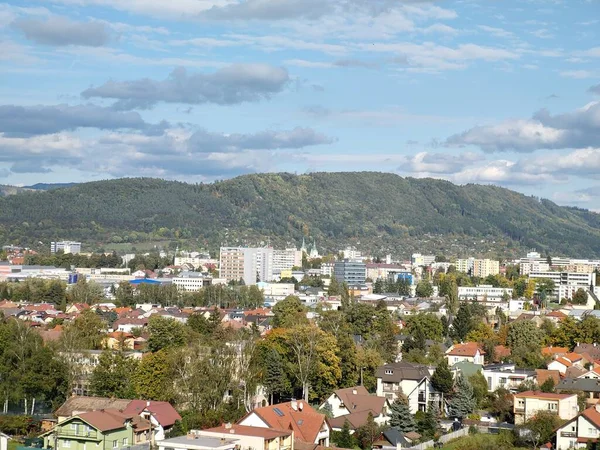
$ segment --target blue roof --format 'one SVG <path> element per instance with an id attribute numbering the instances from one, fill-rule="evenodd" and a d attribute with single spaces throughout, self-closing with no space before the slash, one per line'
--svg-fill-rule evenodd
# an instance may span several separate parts
<path id="1" fill-rule="evenodd" d="M 144 284 L 162 284 L 160 281 L 151 279 L 134 279 L 136 280 L 131 280 L 130 283 L 135 285 Z"/>

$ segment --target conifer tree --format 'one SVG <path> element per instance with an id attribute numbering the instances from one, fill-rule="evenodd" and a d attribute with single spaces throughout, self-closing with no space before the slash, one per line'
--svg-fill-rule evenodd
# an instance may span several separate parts
<path id="1" fill-rule="evenodd" d="M 466 378 L 460 374 L 458 374 L 455 383 L 454 394 L 450 400 L 448 408 L 450 416 L 461 419 L 466 417 L 473 412 L 476 406 L 476 400 L 472 386 Z"/>
<path id="2" fill-rule="evenodd" d="M 390 407 L 390 420 L 389 422 L 390 426 L 404 433 L 412 431 L 416 431 L 416 426 L 414 418 L 410 412 L 407 402 L 402 399 L 396 399 Z"/>

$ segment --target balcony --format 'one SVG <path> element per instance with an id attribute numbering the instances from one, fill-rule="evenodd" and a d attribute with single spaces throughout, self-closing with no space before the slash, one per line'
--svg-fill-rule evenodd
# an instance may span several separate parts
<path id="1" fill-rule="evenodd" d="M 576 438 L 577 436 L 577 432 L 569 431 L 563 431 L 560 433 L 561 437 L 572 438 Z"/>
<path id="2" fill-rule="evenodd" d="M 517 413 L 524 413 L 525 411 L 525 407 L 514 407 L 514 412 Z"/>
<path id="3" fill-rule="evenodd" d="M 426 402 L 426 397 L 424 392 L 419 392 L 418 397 L 418 402 L 421 403 Z"/>
<path id="4" fill-rule="evenodd" d="M 97 431 L 93 430 L 78 430 L 62 429 L 57 430 L 57 436 L 60 438 L 67 438 L 86 439 L 90 439 L 97 440 L 98 438 Z"/>

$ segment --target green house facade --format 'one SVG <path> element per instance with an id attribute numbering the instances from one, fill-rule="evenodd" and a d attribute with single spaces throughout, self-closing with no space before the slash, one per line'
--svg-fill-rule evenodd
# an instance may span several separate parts
<path id="1" fill-rule="evenodd" d="M 45 448 L 56 450 L 117 450 L 126 449 L 134 445 L 139 445 L 150 441 L 151 425 L 148 421 L 137 416 L 129 416 L 117 410 L 103 410 L 84 413 L 69 418 L 59 423 L 51 430 L 43 434 Z"/>

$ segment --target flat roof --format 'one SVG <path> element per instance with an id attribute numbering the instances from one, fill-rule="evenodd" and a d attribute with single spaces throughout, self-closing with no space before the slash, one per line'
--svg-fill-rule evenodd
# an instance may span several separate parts
<path id="1" fill-rule="evenodd" d="M 238 441 L 237 439 L 223 439 L 210 437 L 194 436 L 187 437 L 189 436 L 180 436 L 163 440 L 157 441 L 157 444 L 161 447 L 191 448 L 194 449 L 223 449 L 232 447 L 236 445 Z"/>

